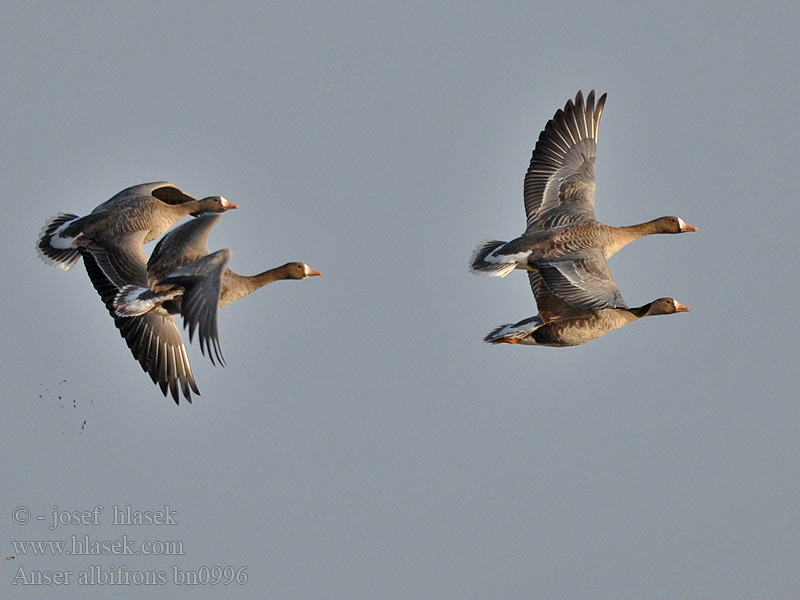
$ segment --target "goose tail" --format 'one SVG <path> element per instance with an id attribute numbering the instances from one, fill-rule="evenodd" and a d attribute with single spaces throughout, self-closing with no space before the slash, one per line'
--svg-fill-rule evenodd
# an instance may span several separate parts
<path id="1" fill-rule="evenodd" d="M 70 224 L 79 218 L 77 215 L 69 213 L 59 213 L 47 221 L 43 227 L 37 240 L 36 248 L 40 259 L 46 263 L 62 270 L 67 271 L 74 267 L 81 255 L 75 242 L 76 238 L 67 236 L 63 233 Z"/>
<path id="2" fill-rule="evenodd" d="M 470 261 L 470 271 L 476 274 L 486 276 L 503 277 L 515 269 L 517 263 L 512 259 L 503 257 L 491 256 L 494 252 L 506 244 L 506 242 L 497 240 L 485 240 L 478 245 L 472 255 Z"/>

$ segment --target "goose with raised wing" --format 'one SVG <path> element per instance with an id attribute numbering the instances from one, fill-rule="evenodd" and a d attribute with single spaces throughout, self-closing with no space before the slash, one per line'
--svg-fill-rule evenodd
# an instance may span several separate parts
<path id="1" fill-rule="evenodd" d="M 476 248 L 470 261 L 470 269 L 477 274 L 503 277 L 516 268 L 538 272 L 554 293 L 573 306 L 588 310 L 619 307 L 620 297 L 608 286 L 588 290 L 582 277 L 587 274 L 601 274 L 604 280 L 610 280 L 606 259 L 634 240 L 650 234 L 692 232 L 698 229 L 678 217 L 666 216 L 638 225 L 619 227 L 604 225 L 596 220 L 594 206 L 595 179 L 594 168 L 596 156 L 598 125 L 607 98 L 605 93 L 595 102 L 595 93 L 592 89 L 585 102 L 581 91 L 547 123 L 536 144 L 524 182 L 524 203 L 527 216 L 527 228 L 521 236 L 511 241 L 486 240 Z"/>
<path id="2" fill-rule="evenodd" d="M 251 276 L 238 275 L 227 267 L 232 251 L 226 248 L 210 254 L 207 245 L 208 234 L 222 215 L 209 214 L 200 216 L 171 230 L 159 241 L 149 259 L 145 261 L 143 255 L 130 255 L 136 259 L 130 270 L 137 276 L 124 285 L 118 286 L 113 297 L 107 305 L 120 330 L 143 331 L 143 335 L 150 336 L 148 329 L 127 324 L 145 319 L 147 324 L 171 322 L 170 329 L 175 325 L 173 315 L 180 313 L 184 319 L 184 326 L 189 329 L 190 341 L 196 329 L 202 350 L 215 363 L 225 364 L 219 345 L 217 325 L 217 309 L 243 297 L 273 282 L 286 279 L 304 279 L 323 274 L 300 262 L 289 263 Z M 160 356 L 158 347 L 136 343 L 134 355 L 144 366 Z M 150 374 L 166 394 L 166 386 L 175 391 L 174 378 L 164 376 L 163 368 Z"/>

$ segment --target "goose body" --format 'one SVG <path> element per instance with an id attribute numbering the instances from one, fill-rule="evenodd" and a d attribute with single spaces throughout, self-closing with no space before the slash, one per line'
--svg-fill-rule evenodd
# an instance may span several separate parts
<path id="1" fill-rule="evenodd" d="M 476 274 L 503 277 L 515 269 L 540 272 L 543 278 L 560 297 L 575 306 L 588 310 L 618 307 L 618 298 L 612 295 L 591 296 L 582 285 L 583 277 L 599 273 L 610 279 L 606 260 L 629 243 L 644 236 L 659 233 L 682 233 L 698 230 L 678 217 L 666 216 L 633 226 L 619 227 L 608 226 L 597 221 L 594 213 L 595 165 L 598 126 L 606 98 L 604 93 L 596 102 L 593 89 L 585 102 L 581 91 L 553 116 L 540 135 L 532 155 L 524 186 L 524 201 L 528 226 L 522 235 L 510 241 L 488 240 L 478 245 L 470 260 L 470 269 Z"/>
<path id="2" fill-rule="evenodd" d="M 642 317 L 680 312 L 688 312 L 690 308 L 670 298 L 660 298 L 648 304 L 634 308 L 607 308 L 596 310 L 583 310 L 546 322 L 538 315 L 513 324 L 502 325 L 486 336 L 483 341 L 494 344 L 503 343 L 563 347 L 579 345 L 596 339 Z"/>
<path id="3" fill-rule="evenodd" d="M 690 309 L 671 298 L 660 298 L 642 306 L 633 308 L 628 307 L 606 266 L 604 271 L 586 272 L 580 288 L 569 281 L 553 278 L 554 290 L 539 270 L 528 271 L 529 282 L 538 310 L 538 314 L 513 324 L 502 325 L 496 328 L 483 339 L 489 343 L 515 343 L 559 347 L 579 345 L 591 341 L 642 317 L 655 315 L 689 311 Z M 598 308 L 586 309 L 565 301 L 559 293 L 561 287 L 583 290 L 582 304 L 591 304 L 592 297 Z M 614 304 L 609 307 L 602 304 Z"/>
<path id="4" fill-rule="evenodd" d="M 105 244 L 119 244 L 118 237 L 136 236 L 137 243 L 146 243 L 155 239 L 189 214 L 200 214 L 206 212 L 221 212 L 238 207 L 220 196 L 212 196 L 198 201 L 186 194 L 169 182 L 154 182 L 126 188 L 94 209 L 90 214 L 83 217 L 70 213 L 59 213 L 45 224 L 37 240 L 37 252 L 43 261 L 63 270 L 70 270 L 81 256 L 81 249 L 94 243 Z"/>

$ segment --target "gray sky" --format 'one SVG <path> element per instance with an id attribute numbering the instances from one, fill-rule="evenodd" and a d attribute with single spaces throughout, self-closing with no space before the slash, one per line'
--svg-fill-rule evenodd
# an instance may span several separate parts
<path id="1" fill-rule="evenodd" d="M 12 540 L 182 541 L 182 556 L 22 556 L 3 562 L 1 595 L 6 598 L 289 598 L 486 599 L 789 598 L 800 585 L 800 455 L 795 260 L 798 255 L 798 11 L 792 3 L 684 3 L 646 7 L 640 3 L 340 3 L 110 4 L 9 2 L 0 21 L 2 92 L 3 296 L 2 544 L 5 555 L 16 554 Z M 188 348 L 202 397 L 179 407 L 163 397 L 133 359 L 81 268 L 65 274 L 38 261 L 33 243 L 44 221 L 59 210 L 83 214 L 128 185 L 167 179 L 196 197 L 220 193 L 242 208 L 226 215 L 210 236 L 211 249 L 233 248 L 232 269 L 247 274 L 298 259 L 325 273 L 320 279 L 277 283 L 220 311 L 220 341 L 229 366 L 215 369 L 195 346 Z M 485 345 L 481 339 L 491 328 L 536 312 L 524 274 L 497 280 L 469 275 L 466 264 L 475 244 L 486 238 L 510 239 L 523 231 L 522 180 L 541 127 L 578 89 L 609 93 L 600 127 L 596 202 L 598 219 L 617 226 L 674 214 L 701 228 L 697 234 L 641 239 L 610 260 L 615 279 L 631 306 L 669 295 L 692 307 L 692 313 L 643 320 L 579 348 L 559 349 Z M 92 567 L 165 572 L 163 586 L 80 585 L 77 576 Z M 246 566 L 247 584 L 176 586 L 172 570 Z M 112 525 L 112 506 L 176 511 L 176 525 Z M 69 586 L 11 586 L 19 570 L 73 572 Z M 64 525 L 49 531 L 53 511 L 88 511 L 103 504 L 99 525 Z M 32 521 L 18 526 L 11 515 L 18 505 L 31 509 Z"/>

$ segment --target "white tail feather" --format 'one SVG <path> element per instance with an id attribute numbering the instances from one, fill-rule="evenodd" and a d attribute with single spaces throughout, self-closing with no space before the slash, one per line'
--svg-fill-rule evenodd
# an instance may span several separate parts
<path id="1" fill-rule="evenodd" d="M 115 297 L 114 301 L 115 315 L 122 317 L 129 317 L 140 316 L 152 310 L 157 304 L 157 298 L 153 296 L 148 298 L 142 297 L 151 290 L 139 286 L 127 285 L 120 290 Z"/>
<path id="2" fill-rule="evenodd" d="M 69 270 L 74 267 L 80 257 L 80 252 L 75 243 L 75 239 L 62 237 L 58 234 L 71 224 L 79 216 L 68 213 L 59 213 L 55 216 L 50 218 L 42 228 L 37 239 L 37 252 L 41 260 L 45 263 L 65 271 Z"/>
<path id="3" fill-rule="evenodd" d="M 476 274 L 486 276 L 504 277 L 516 268 L 517 263 L 513 258 L 507 259 L 491 256 L 493 252 L 502 247 L 506 242 L 495 240 L 484 240 L 475 249 L 470 259 L 470 271 Z"/>

